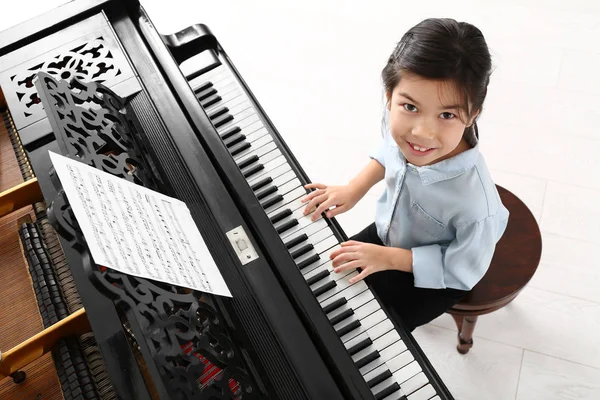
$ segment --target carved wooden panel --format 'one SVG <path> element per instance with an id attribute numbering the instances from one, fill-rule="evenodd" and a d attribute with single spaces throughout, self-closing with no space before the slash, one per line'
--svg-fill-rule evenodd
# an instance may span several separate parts
<path id="1" fill-rule="evenodd" d="M 124 55 L 116 38 L 104 16 L 100 13 L 91 24 L 89 19 L 78 23 L 82 27 L 72 26 L 70 41 L 65 44 L 65 32 L 57 32 L 55 41 L 50 43 L 46 37 L 45 49 L 52 48 L 41 54 L 33 52 L 34 57 L 0 74 L 0 83 L 13 117 L 17 129 L 21 129 L 45 118 L 46 116 L 34 83 L 38 73 L 43 71 L 58 79 L 70 79 L 74 77 L 83 82 L 95 81 L 111 88 L 135 75 Z M 32 51 L 40 51 L 40 46 L 33 42 L 30 46 Z M 95 29 L 90 32 L 89 28 Z"/>

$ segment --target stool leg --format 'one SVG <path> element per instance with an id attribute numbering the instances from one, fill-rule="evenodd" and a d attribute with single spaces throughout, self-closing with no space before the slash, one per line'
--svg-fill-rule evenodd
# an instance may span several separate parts
<path id="1" fill-rule="evenodd" d="M 466 354 L 473 345 L 473 333 L 478 316 L 467 316 L 462 318 L 462 322 L 458 320 L 462 317 L 454 316 L 456 322 L 459 329 L 458 334 L 458 340 L 457 351 L 461 354 Z"/>

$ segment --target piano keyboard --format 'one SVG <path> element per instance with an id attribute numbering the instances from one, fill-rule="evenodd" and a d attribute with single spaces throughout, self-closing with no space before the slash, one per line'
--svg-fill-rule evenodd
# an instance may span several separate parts
<path id="1" fill-rule="evenodd" d="M 304 204 L 299 201 L 306 194 L 301 177 L 296 174 L 274 134 L 264 123 L 253 103 L 229 66 L 209 56 L 213 68 L 200 74 L 183 70 L 198 99 L 277 232 L 283 241 L 312 291 L 376 399 L 397 400 L 436 400 L 440 399 L 421 366 L 407 347 L 364 281 L 349 285 L 349 279 L 358 274 L 354 270 L 344 275 L 334 273 L 329 254 L 341 245 L 329 223 L 321 217 L 313 222 L 310 215 L 303 216 Z"/>

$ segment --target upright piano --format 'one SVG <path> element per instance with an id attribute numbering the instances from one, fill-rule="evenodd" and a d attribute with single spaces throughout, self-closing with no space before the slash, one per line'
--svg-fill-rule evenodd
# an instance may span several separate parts
<path id="1" fill-rule="evenodd" d="M 453 399 L 411 334 L 393 312 L 384 308 L 365 282 L 348 284 L 355 271 L 343 276 L 333 275 L 329 253 L 347 237 L 335 219 L 309 220 L 299 199 L 307 193 L 303 186 L 310 181 L 215 36 L 202 23 L 169 35 L 160 35 L 137 0 L 77 0 L 0 33 L 0 229 L 0 399 L 369 399 L 410 400 Z M 50 161 L 49 150 L 185 202 L 233 296 L 226 298 L 129 275 L 96 264 Z"/>

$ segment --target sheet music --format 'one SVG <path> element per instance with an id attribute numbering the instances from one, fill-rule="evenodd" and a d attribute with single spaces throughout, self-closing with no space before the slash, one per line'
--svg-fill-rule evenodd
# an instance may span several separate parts
<path id="1" fill-rule="evenodd" d="M 48 152 L 96 264 L 108 267 L 124 273 L 219 295 L 232 297 L 185 203 L 177 199 L 166 196 L 58 154 Z"/>

